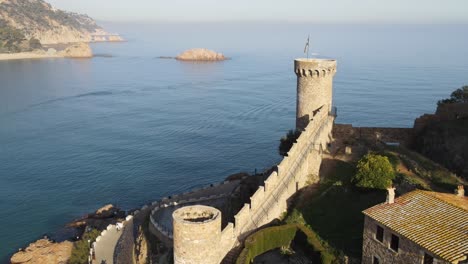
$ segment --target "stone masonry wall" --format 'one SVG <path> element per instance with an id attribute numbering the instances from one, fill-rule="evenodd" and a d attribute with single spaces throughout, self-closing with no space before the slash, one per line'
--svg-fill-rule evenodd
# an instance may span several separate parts
<path id="1" fill-rule="evenodd" d="M 399 247 L 398 252 L 393 251 L 390 247 L 391 235 L 396 233 L 384 226 L 380 225 L 384 230 L 384 238 L 382 243 L 376 239 L 376 231 L 378 223 L 372 219 L 366 216 L 364 224 L 363 241 L 363 249 L 362 264 L 373 264 L 373 258 L 376 257 L 380 260 L 380 263 L 407 264 L 419 264 L 423 263 L 423 257 L 425 253 L 429 254 L 429 252 L 424 251 L 424 249 L 404 237 L 399 236 Z M 438 259 L 434 256 L 434 263 L 441 264 L 448 264 L 448 262 Z"/>
<path id="2" fill-rule="evenodd" d="M 333 78 L 336 72 L 336 60 L 319 60 L 299 59 L 295 61 L 295 71 L 297 78 L 297 91 L 296 128 L 301 130 L 306 126 L 308 121 L 314 116 L 314 112 L 322 106 L 327 111 L 331 111 Z"/>
<path id="3" fill-rule="evenodd" d="M 331 132 L 333 125 L 334 117 L 329 115 L 328 111 L 324 110 L 319 112 L 302 133 L 287 155 L 277 167 L 277 171 L 273 172 L 259 189 L 252 195 L 250 204 L 245 204 L 243 208 L 235 215 L 235 223 L 229 223 L 227 227 L 221 233 L 221 242 L 219 246 L 220 256 L 223 257 L 234 247 L 240 243 L 244 238 L 264 225 L 281 216 L 287 209 L 287 200 L 293 195 L 309 181 L 309 183 L 317 182 L 320 165 L 322 160 L 321 151 L 326 148 L 327 143 L 331 141 Z"/>
<path id="4" fill-rule="evenodd" d="M 202 263 L 209 264 L 218 264 L 220 258 L 218 248 L 221 236 L 221 212 L 216 208 L 200 205 L 194 205 L 180 208 L 174 212 L 174 218 L 173 222 L 174 228 L 174 264 L 198 264 Z"/>

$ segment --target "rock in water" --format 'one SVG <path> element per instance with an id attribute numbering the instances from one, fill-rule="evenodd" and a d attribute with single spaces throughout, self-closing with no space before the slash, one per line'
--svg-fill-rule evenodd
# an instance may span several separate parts
<path id="1" fill-rule="evenodd" d="M 112 35 L 108 37 L 108 41 L 111 42 L 122 42 L 124 41 L 122 37 L 118 35 Z"/>
<path id="2" fill-rule="evenodd" d="M 176 57 L 177 60 L 194 61 L 220 61 L 228 59 L 222 54 L 211 50 L 198 48 L 196 49 L 191 49 L 183 52 Z"/>
<path id="3" fill-rule="evenodd" d="M 109 218 L 115 216 L 116 213 L 120 211 L 119 209 L 115 207 L 111 204 L 109 204 L 101 208 L 96 211 L 94 217 L 97 218 Z"/>
<path id="4" fill-rule="evenodd" d="M 34 263 L 37 264 L 60 263 L 67 263 L 71 255 L 73 243 L 69 241 L 58 243 L 54 243 L 46 239 L 42 239 L 30 244 L 24 251 L 20 251 L 13 255 L 10 261 L 13 264 L 30 264 Z"/>
<path id="5" fill-rule="evenodd" d="M 90 47 L 87 43 L 78 43 L 71 46 L 70 46 L 63 51 L 61 53 L 62 56 L 69 58 L 90 58 L 94 56 Z"/>

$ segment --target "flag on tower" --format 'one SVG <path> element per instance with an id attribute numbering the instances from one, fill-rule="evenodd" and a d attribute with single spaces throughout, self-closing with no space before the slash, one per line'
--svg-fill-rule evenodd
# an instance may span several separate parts
<path id="1" fill-rule="evenodd" d="M 304 53 L 308 53 L 309 46 L 310 40 L 310 35 L 309 35 L 304 49 Z"/>

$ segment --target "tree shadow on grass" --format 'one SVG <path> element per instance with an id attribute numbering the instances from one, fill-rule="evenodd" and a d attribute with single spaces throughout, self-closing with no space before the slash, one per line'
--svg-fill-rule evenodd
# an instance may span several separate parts
<path id="1" fill-rule="evenodd" d="M 300 209 L 307 224 L 323 239 L 327 241 L 329 245 L 336 249 L 341 251 L 346 255 L 356 258 L 361 258 L 364 217 L 362 211 L 385 200 L 385 191 L 373 191 L 361 192 L 346 186 L 333 185 L 325 194 L 315 198 Z"/>

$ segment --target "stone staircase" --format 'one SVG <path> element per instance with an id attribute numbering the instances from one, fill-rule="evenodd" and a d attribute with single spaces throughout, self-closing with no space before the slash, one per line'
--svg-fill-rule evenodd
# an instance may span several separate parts
<path id="1" fill-rule="evenodd" d="M 235 247 L 228 252 L 221 262 L 221 264 L 235 264 L 237 259 L 243 248 L 241 247 L 243 246 L 239 246 Z"/>

